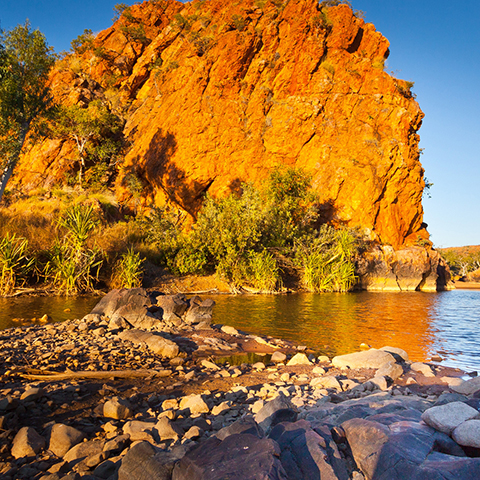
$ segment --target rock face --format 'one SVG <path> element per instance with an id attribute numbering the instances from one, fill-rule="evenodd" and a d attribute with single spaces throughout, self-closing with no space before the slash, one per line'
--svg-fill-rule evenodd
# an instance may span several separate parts
<path id="1" fill-rule="evenodd" d="M 261 182 L 276 165 L 300 166 L 310 173 L 320 196 L 323 219 L 337 225 L 361 226 L 373 239 L 396 248 L 429 238 L 423 223 L 422 193 L 424 188 L 423 169 L 419 161 L 418 134 L 423 115 L 406 82 L 391 76 L 382 69 L 389 52 L 389 42 L 370 24 L 357 17 L 347 5 L 324 7 L 316 0 L 254 1 L 213 0 L 183 4 L 175 0 L 165 0 L 132 5 L 111 28 L 99 33 L 83 54 L 69 56 L 58 64 L 51 77 L 53 93 L 60 103 L 85 105 L 93 99 L 102 99 L 127 120 L 123 133 L 129 144 L 116 184 L 117 195 L 125 202 L 133 197 L 128 187 L 134 175 L 141 183 L 144 201 L 173 201 L 195 218 L 205 192 L 220 196 L 238 188 L 241 181 Z M 72 165 L 65 159 L 72 158 L 75 146 L 63 140 L 53 139 L 36 144 L 26 155 L 16 178 L 24 186 L 47 185 L 62 178 Z"/>

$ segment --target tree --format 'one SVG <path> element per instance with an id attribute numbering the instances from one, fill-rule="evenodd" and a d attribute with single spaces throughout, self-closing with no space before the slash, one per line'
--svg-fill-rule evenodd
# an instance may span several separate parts
<path id="1" fill-rule="evenodd" d="M 119 147 L 116 143 L 111 141 L 110 137 L 121 129 L 122 125 L 120 119 L 109 111 L 99 100 L 93 100 L 88 106 L 84 108 L 77 105 L 59 107 L 57 112 L 54 130 L 54 135 L 57 137 L 74 140 L 77 148 L 77 160 L 79 165 L 78 178 L 78 182 L 81 187 L 83 180 L 83 173 L 85 169 L 88 150 L 93 151 L 95 146 L 95 153 L 100 158 L 105 154 L 109 154 L 113 155 Z"/>
<path id="2" fill-rule="evenodd" d="M 49 110 L 52 103 L 47 82 L 49 72 L 55 61 L 55 56 L 52 49 L 48 46 L 45 36 L 38 30 L 32 30 L 27 20 L 24 25 L 20 25 L 5 33 L 0 30 L 0 200 L 22 152 L 26 142 L 27 135 L 38 119 Z"/>

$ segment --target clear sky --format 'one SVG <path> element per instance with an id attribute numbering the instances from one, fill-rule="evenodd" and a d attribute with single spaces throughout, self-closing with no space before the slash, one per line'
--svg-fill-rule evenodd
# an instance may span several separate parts
<path id="1" fill-rule="evenodd" d="M 371 22 L 389 39 L 391 53 L 386 68 L 400 78 L 416 82 L 413 90 L 425 116 L 420 132 L 423 154 L 421 158 L 427 177 L 434 185 L 431 189 L 431 198 L 424 198 L 425 218 L 434 246 L 441 247 L 480 244 L 480 30 L 478 23 L 480 16 L 480 0 L 462 0 L 457 2 L 442 0 L 351 0 L 354 8 L 365 12 L 367 22 Z M 114 4 L 134 2 L 125 0 L 0 0 L 0 27 L 8 30 L 28 18 L 34 28 L 39 28 L 46 36 L 49 43 L 58 52 L 70 49 L 70 41 L 88 29 L 97 32 L 111 25 Z"/>

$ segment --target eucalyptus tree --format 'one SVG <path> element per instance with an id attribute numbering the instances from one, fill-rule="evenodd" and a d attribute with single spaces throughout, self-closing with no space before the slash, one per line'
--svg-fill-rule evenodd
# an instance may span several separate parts
<path id="1" fill-rule="evenodd" d="M 0 31 L 0 201 L 4 193 L 5 188 L 17 164 L 26 143 L 27 135 L 35 125 L 36 121 L 46 113 L 52 104 L 48 83 L 48 75 L 55 61 L 55 55 L 52 48 L 48 46 L 45 36 L 38 30 L 32 30 L 28 20 L 24 25 L 20 25 L 7 32 Z"/>

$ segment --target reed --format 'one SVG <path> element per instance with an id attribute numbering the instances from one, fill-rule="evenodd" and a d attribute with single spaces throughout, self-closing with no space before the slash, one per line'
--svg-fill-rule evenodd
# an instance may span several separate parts
<path id="1" fill-rule="evenodd" d="M 253 287 L 268 292 L 272 292 L 276 290 L 281 280 L 279 267 L 273 255 L 265 249 L 261 252 L 252 252 L 249 258 L 248 273 L 248 279 Z"/>

